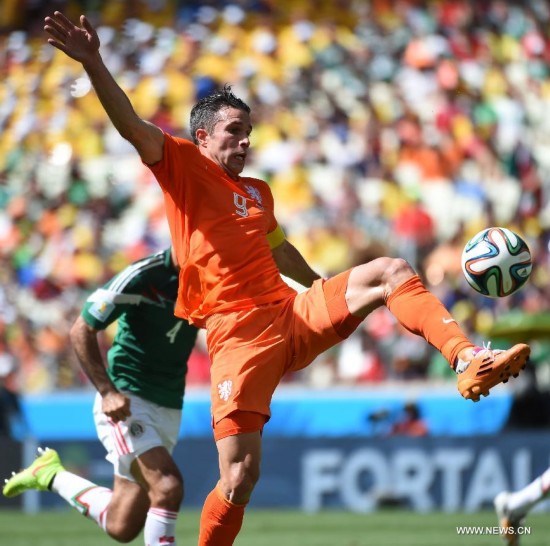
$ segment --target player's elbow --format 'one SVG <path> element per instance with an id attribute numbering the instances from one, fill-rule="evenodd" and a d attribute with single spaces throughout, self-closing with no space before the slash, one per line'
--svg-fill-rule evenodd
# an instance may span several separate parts
<path id="1" fill-rule="evenodd" d="M 144 121 L 137 116 L 134 117 L 136 118 L 132 120 L 119 125 L 117 128 L 120 135 L 125 139 L 135 146 L 141 143 L 147 139 L 147 127 Z"/>
<path id="2" fill-rule="evenodd" d="M 122 137 L 131 143 L 135 147 L 141 158 L 147 164 L 154 164 L 162 159 L 164 142 L 164 134 L 161 129 L 154 125 L 139 118 L 136 118 L 136 122 L 126 125 L 119 131 Z"/>

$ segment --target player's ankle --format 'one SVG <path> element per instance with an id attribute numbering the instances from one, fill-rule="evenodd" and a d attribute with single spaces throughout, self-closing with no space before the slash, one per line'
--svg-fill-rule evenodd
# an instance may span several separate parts
<path id="1" fill-rule="evenodd" d="M 455 362 L 454 369 L 457 374 L 463 373 L 467 369 L 471 362 L 474 357 L 473 346 L 471 346 L 463 349 L 458 353 L 457 358 Z"/>
<path id="2" fill-rule="evenodd" d="M 472 360 L 474 356 L 473 351 L 473 346 L 472 346 L 461 349 L 457 356 L 457 362 L 461 360 L 467 362 L 471 361 Z"/>

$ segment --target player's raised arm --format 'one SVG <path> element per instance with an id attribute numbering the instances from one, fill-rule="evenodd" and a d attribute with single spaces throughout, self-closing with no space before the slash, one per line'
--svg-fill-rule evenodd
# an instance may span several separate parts
<path id="1" fill-rule="evenodd" d="M 162 159 L 164 140 L 164 136 L 161 130 L 154 125 L 141 119 L 135 112 L 131 103 L 126 95 L 116 82 L 105 65 L 99 51 L 100 41 L 96 31 L 84 14 L 80 16 L 80 26 L 76 25 L 61 13 L 57 11 L 52 16 L 46 17 L 44 29 L 50 36 L 48 42 L 71 58 L 81 63 L 88 75 L 101 103 L 118 132 L 135 147 L 143 161 L 148 164 L 154 164 Z"/>

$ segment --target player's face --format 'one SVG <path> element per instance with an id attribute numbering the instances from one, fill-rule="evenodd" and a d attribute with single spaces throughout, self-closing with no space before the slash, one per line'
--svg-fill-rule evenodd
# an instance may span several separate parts
<path id="1" fill-rule="evenodd" d="M 250 144 L 250 134 L 252 130 L 249 113 L 241 110 L 227 107 L 219 111 L 218 120 L 213 129 L 210 133 L 197 131 L 200 147 L 203 153 L 223 168 L 235 180 L 244 168 L 247 154 Z"/>

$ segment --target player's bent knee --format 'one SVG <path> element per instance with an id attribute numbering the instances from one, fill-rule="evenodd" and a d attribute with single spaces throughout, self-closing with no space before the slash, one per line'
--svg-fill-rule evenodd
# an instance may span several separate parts
<path id="1" fill-rule="evenodd" d="M 370 288 L 386 285 L 396 279 L 401 279 L 405 280 L 414 274 L 414 271 L 407 261 L 400 258 L 382 257 L 361 265 L 354 267 L 352 277 L 357 287 Z"/>
<path id="2" fill-rule="evenodd" d="M 414 270 L 406 260 L 401 258 L 391 258 L 384 271 L 384 281 L 387 283 L 396 284 L 400 284 L 412 276 L 416 274 Z"/>
<path id="3" fill-rule="evenodd" d="M 184 487 L 183 483 L 178 477 L 171 475 L 164 475 L 151 487 L 149 495 L 152 506 L 162 507 L 170 510 L 177 511 L 183 499 L 184 493 Z"/>
<path id="4" fill-rule="evenodd" d="M 260 476 L 259 467 L 253 466 L 245 466 L 243 463 L 238 465 L 233 465 L 230 476 L 226 477 L 222 477 L 222 488 L 226 491 L 230 492 L 229 495 L 230 500 L 237 503 L 242 503 L 247 502 Z"/>

